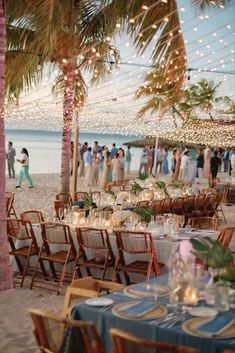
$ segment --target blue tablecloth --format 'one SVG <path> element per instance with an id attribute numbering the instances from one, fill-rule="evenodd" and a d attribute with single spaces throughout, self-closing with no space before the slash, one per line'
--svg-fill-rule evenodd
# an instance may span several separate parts
<path id="1" fill-rule="evenodd" d="M 107 353 L 111 352 L 111 338 L 109 332 L 110 328 L 117 328 L 143 338 L 155 341 L 181 345 L 199 349 L 201 353 L 222 353 L 226 347 L 235 351 L 235 343 L 232 344 L 230 340 L 221 340 L 200 338 L 189 335 L 181 329 L 181 323 L 177 324 L 172 328 L 162 328 L 151 322 L 140 320 L 131 320 L 119 318 L 112 314 L 112 307 L 108 308 L 103 311 L 99 308 L 89 306 L 85 304 L 83 304 L 74 307 L 72 314 L 72 319 L 87 321 L 91 321 L 95 323 L 101 336 Z M 126 296 L 115 294 L 110 294 L 108 297 L 113 299 L 116 304 L 123 302 L 133 301 L 133 298 Z M 155 283 L 166 285 L 168 276 L 164 275 L 158 278 L 154 278 L 148 282 Z M 234 319 L 235 316 L 235 310 L 231 310 L 227 312 L 223 314 Z M 164 304 L 168 303 L 167 299 L 159 298 L 158 302 Z M 187 319 L 192 318 L 188 313 Z"/>

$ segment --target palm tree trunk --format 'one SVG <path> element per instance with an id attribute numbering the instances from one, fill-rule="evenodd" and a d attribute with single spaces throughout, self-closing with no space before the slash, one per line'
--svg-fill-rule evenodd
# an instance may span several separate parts
<path id="1" fill-rule="evenodd" d="M 78 114 L 78 109 L 76 109 L 75 114 L 75 119 L 74 138 L 74 142 L 73 161 L 73 166 L 72 185 L 72 197 L 73 201 L 74 201 L 76 190 L 77 192 L 77 184 L 78 166 L 78 151 L 79 133 Z"/>
<path id="2" fill-rule="evenodd" d="M 66 86 L 64 97 L 64 117 L 63 124 L 62 147 L 61 165 L 60 182 L 60 192 L 69 193 L 70 189 L 70 171 L 71 149 L 71 133 L 72 125 L 73 103 L 73 88 L 74 70 L 67 71 L 67 75 Z"/>
<path id="3" fill-rule="evenodd" d="M 3 108 L 4 102 L 4 82 L 5 62 L 6 40 L 6 30 L 5 17 L 4 0 L 0 0 L 0 290 L 4 290 L 9 289 L 13 287 L 12 276 L 9 254 L 6 227 L 6 215 L 5 192 L 5 166 L 6 160 L 5 143 L 4 120 Z"/>

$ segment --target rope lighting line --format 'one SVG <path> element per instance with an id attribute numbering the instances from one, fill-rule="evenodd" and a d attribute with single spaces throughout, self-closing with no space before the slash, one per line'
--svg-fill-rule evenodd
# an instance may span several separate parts
<path id="1" fill-rule="evenodd" d="M 84 109 L 88 106 L 94 105 L 106 102 L 112 101 L 116 98 L 118 100 L 121 98 L 119 97 L 114 97 L 114 98 L 110 98 L 105 100 L 100 101 L 100 102 L 89 103 L 85 104 Z M 33 101 L 27 102 L 23 105 L 26 106 L 33 104 L 31 103 L 36 103 L 41 101 L 50 96 L 55 96 L 52 94 L 48 95 L 47 93 L 47 95 L 39 98 Z M 214 74 L 220 73 L 216 71 L 210 72 L 212 71 L 207 71 L 210 73 L 216 73 Z M 128 94 L 134 98 L 134 93 L 135 92 Z M 125 89 L 120 89 L 119 92 L 124 90 Z M 124 98 L 126 95 L 127 94 L 123 94 Z M 136 85 L 137 83 L 133 85 L 132 86 L 132 87 Z M 143 99 L 146 98 L 147 100 L 147 97 L 143 97 Z M 221 72 L 221 74 L 224 74 L 224 72 Z M 201 70 L 199 69 L 193 69 L 196 70 Z M 101 97 L 100 97 L 98 98 L 103 98 Z M 228 83 L 228 80 L 227 81 Z"/>
<path id="2" fill-rule="evenodd" d="M 222 72 L 225 73 L 227 72 Z M 143 66 L 143 65 L 142 64 L 142 66 Z"/>
<path id="3" fill-rule="evenodd" d="M 30 54 L 36 54 L 31 52 L 30 52 Z M 223 25 L 221 28 L 223 28 L 225 26 Z M 141 67 L 141 64 L 139 64 L 140 65 Z M 218 13 L 218 12 L 217 11 L 217 13 Z M 217 28 L 217 30 L 218 30 L 218 29 Z M 213 31 L 212 30 L 212 32 L 213 32 Z M 195 39 L 195 41 L 196 41 L 196 40 Z M 190 42 L 190 44 L 191 44 L 191 43 Z M 129 63 L 128 62 L 128 64 L 129 64 Z M 142 66 L 143 66 L 144 65 L 142 65 Z"/>
<path id="4" fill-rule="evenodd" d="M 35 55 L 41 56 L 43 54 L 30 52 L 25 52 L 26 54 Z M 159 2 L 163 2 L 161 1 L 162 0 L 158 1 L 154 4 L 149 7 L 148 10 L 148 11 L 152 8 L 156 6 Z M 81 54 L 67 58 L 70 59 L 75 58 L 81 56 Z M 169 16 L 175 12 L 181 10 L 177 9 L 168 14 L 168 16 Z M 218 15 L 219 13 L 219 11 L 214 14 L 216 15 L 213 15 L 209 18 L 211 18 Z M 157 22 L 157 23 L 159 22 L 160 23 L 165 17 L 166 16 L 162 17 Z M 152 28 L 153 24 L 143 30 L 148 30 L 148 29 Z M 163 35 L 165 36 L 168 34 L 170 34 L 172 30 L 171 30 L 165 34 Z M 143 14 L 140 14 L 135 17 L 134 18 L 134 19 L 137 18 Z M 82 53 L 83 54 L 90 51 L 90 49 L 88 49 L 88 50 Z M 101 43 L 96 43 L 93 47 L 100 44 Z M 228 6 L 227 5 L 226 10 L 230 8 L 230 6 Z M 13 50 L 13 51 L 17 52 L 21 52 L 18 50 Z M 183 6 L 189 3 L 188 2 L 183 5 L 181 6 Z M 190 20 L 188 21 L 186 21 L 186 23 L 192 21 Z M 174 30 L 178 28 L 179 27 L 177 27 L 173 29 Z M 187 30 L 184 30 L 184 32 L 185 34 Z M 197 22 L 200 24 L 201 21 Z M 142 11 L 145 12 L 147 11 L 147 10 Z M 194 19 L 192 16 L 192 20 Z M 166 42 L 165 40 L 164 42 Z M 231 6 L 232 8 L 232 5 Z"/>

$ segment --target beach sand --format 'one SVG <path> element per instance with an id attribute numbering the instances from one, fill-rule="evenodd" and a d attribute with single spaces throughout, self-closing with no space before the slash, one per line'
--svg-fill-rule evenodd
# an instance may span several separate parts
<path id="1" fill-rule="evenodd" d="M 23 288 L 16 287 L 16 289 L 0 293 L 0 311 L 1 315 L 0 326 L 0 352 L 9 353 L 30 353 L 37 352 L 37 346 L 32 331 L 31 319 L 28 313 L 28 308 L 37 308 L 42 310 L 53 311 L 60 314 L 62 311 L 64 298 L 63 294 L 56 296 L 53 292 L 35 288 L 30 291 L 27 281 Z M 18 216 L 22 211 L 33 210 L 41 210 L 46 220 L 50 220 L 54 217 L 53 202 L 55 198 L 55 194 L 59 192 L 59 174 L 32 174 L 32 176 L 35 187 L 30 190 L 24 181 L 21 189 L 15 189 L 16 180 L 7 178 L 6 187 L 7 191 L 15 192 L 15 201 L 14 205 Z M 228 221 L 228 225 L 235 226 L 235 205 L 231 206 L 224 205 L 223 207 Z M 78 180 L 78 191 L 87 191 L 83 184 L 83 179 Z M 226 226 L 223 222 L 220 227 Z"/>

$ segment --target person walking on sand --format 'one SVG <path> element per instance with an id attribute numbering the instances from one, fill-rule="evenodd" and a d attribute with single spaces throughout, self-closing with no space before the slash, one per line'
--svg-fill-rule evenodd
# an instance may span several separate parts
<path id="1" fill-rule="evenodd" d="M 22 148 L 21 152 L 22 154 L 22 159 L 17 159 L 17 163 L 18 162 L 22 164 L 20 172 L 18 178 L 16 188 L 21 188 L 21 184 L 23 179 L 23 176 L 25 176 L 29 184 L 29 188 L 33 188 L 33 183 L 31 178 L 29 174 L 29 156 L 28 152 L 26 148 Z"/>
<path id="2" fill-rule="evenodd" d="M 126 152 L 126 174 L 129 175 L 130 173 L 130 168 L 132 156 L 130 149 L 131 149 L 131 146 L 128 146 Z"/>
<path id="3" fill-rule="evenodd" d="M 9 178 L 15 178 L 15 171 L 14 167 L 16 152 L 14 148 L 13 147 L 13 143 L 9 141 L 8 143 L 7 158 L 8 170 Z"/>
<path id="4" fill-rule="evenodd" d="M 197 170 L 199 181 L 198 183 L 201 184 L 203 181 L 203 175 L 204 161 L 204 157 L 203 150 L 201 147 L 198 151 L 198 154 L 196 159 L 197 161 Z"/>
<path id="5" fill-rule="evenodd" d="M 147 154 L 146 148 L 143 148 L 142 152 L 140 156 L 140 162 L 139 171 L 139 175 L 141 174 L 142 170 L 143 168 L 144 170 L 144 174 L 147 174 L 148 157 L 148 152 Z"/>
<path id="6" fill-rule="evenodd" d="M 187 151 L 183 153 L 185 154 L 181 157 L 180 172 L 180 174 L 179 179 L 186 183 L 188 180 L 189 164 L 190 160 L 189 159 L 189 151 Z"/>

